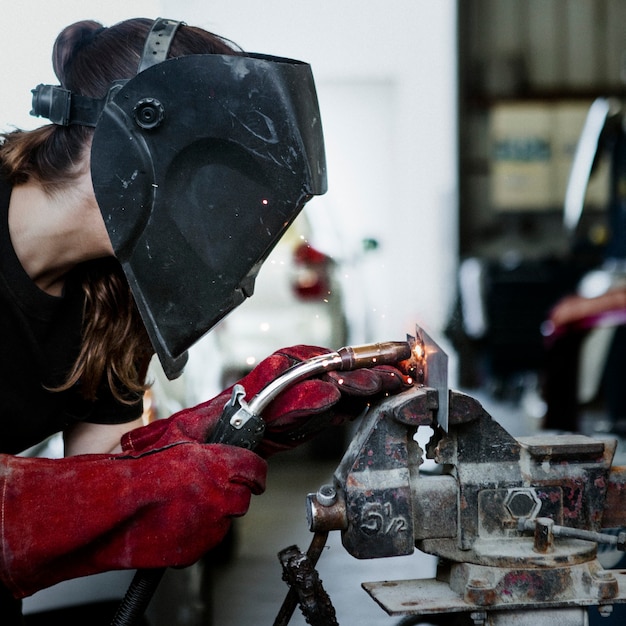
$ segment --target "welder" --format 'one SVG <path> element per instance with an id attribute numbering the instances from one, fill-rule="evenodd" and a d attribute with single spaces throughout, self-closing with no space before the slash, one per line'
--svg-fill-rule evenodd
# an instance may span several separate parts
<path id="1" fill-rule="evenodd" d="M 265 435 L 256 450 L 206 442 L 230 395 L 229 389 L 209 402 L 146 425 L 141 420 L 148 365 L 155 352 L 169 378 L 176 378 L 183 370 L 188 349 L 253 292 L 255 278 L 265 258 L 307 201 L 327 188 L 321 121 L 310 66 L 294 60 L 246 53 L 221 37 L 175 20 L 131 19 L 109 27 L 90 20 L 65 27 L 55 42 L 52 59 L 59 85 L 40 85 L 33 89 L 33 114 L 48 119 L 39 129 L 4 132 L 0 145 L 0 333 L 2 344 L 0 363 L 0 618 L 4 626 L 21 623 L 20 599 L 62 580 L 114 569 L 178 567 L 192 564 L 223 538 L 233 517 L 246 513 L 252 495 L 264 491 L 267 456 L 306 441 L 320 429 L 356 417 L 373 396 L 398 389 L 403 383 L 392 365 L 318 376 L 298 382 L 275 399 L 264 411 Z M 240 384 L 251 397 L 294 364 L 325 352 L 322 348 L 297 346 L 280 350 L 259 364 Z M 61 431 L 66 453 L 61 459 L 32 458 L 19 453 Z"/>

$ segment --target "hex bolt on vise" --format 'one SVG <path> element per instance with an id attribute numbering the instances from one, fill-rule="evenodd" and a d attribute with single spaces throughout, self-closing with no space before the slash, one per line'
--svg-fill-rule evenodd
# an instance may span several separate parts
<path id="1" fill-rule="evenodd" d="M 449 390 L 440 376 L 432 387 L 426 374 L 425 384 L 386 398 L 370 408 L 335 472 L 332 483 L 307 496 L 308 526 L 318 540 L 333 530 L 340 531 L 344 549 L 359 560 L 413 554 L 416 549 L 440 558 L 435 579 L 364 582 L 361 587 L 391 616 L 439 619 L 447 617 L 446 625 L 464 617 L 465 623 L 492 624 L 583 626 L 588 623 L 587 608 L 596 605 L 602 616 L 610 615 L 614 603 L 626 603 L 626 572 L 604 569 L 597 558 L 597 543 L 607 543 L 623 551 L 626 547 L 626 533 L 613 536 L 600 530 L 626 526 L 626 468 L 611 467 L 617 443 L 574 434 L 514 438 L 470 396 Z M 434 433 L 426 448 L 426 457 L 435 461 L 436 471 L 420 472 L 424 454 L 413 437 L 420 427 L 431 427 Z M 445 420 L 439 420 L 442 405 L 446 408 Z M 316 547 L 313 565 L 322 550 Z M 276 620 L 275 626 L 288 623 Z"/>

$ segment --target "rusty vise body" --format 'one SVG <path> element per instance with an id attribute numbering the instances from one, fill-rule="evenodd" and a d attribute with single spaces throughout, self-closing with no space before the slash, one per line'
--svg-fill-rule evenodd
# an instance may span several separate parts
<path id="1" fill-rule="evenodd" d="M 512 437 L 472 396 L 447 390 L 447 430 L 437 426 L 438 389 L 418 386 L 375 404 L 363 420 L 333 476 L 333 482 L 307 497 L 307 513 L 311 532 L 341 531 L 344 548 L 356 558 L 365 559 L 412 554 L 416 549 L 439 557 L 436 578 L 363 583 L 363 587 L 390 616 L 470 616 L 476 624 L 585 624 L 587 606 L 598 606 L 602 615 L 608 615 L 615 603 L 626 603 L 626 572 L 604 569 L 597 558 L 598 543 L 609 543 L 624 550 L 626 534 L 609 535 L 602 530 L 626 525 L 626 470 L 612 466 L 616 443 L 613 439 L 598 440 L 580 435 L 539 435 L 523 438 Z M 431 427 L 434 433 L 424 452 L 414 438 L 419 427 Z M 424 456 L 435 461 L 436 471 L 420 472 Z"/>

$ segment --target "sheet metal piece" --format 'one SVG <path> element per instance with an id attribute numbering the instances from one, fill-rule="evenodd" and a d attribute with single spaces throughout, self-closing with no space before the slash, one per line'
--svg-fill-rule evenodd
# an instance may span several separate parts
<path id="1" fill-rule="evenodd" d="M 436 412 L 436 420 L 439 425 L 444 431 L 448 432 L 449 422 L 449 398 L 448 375 L 448 356 L 445 352 L 424 329 L 416 325 L 416 336 L 418 341 L 422 344 L 425 355 L 425 369 L 424 382 L 426 386 L 436 389 L 438 393 L 439 406 Z"/>

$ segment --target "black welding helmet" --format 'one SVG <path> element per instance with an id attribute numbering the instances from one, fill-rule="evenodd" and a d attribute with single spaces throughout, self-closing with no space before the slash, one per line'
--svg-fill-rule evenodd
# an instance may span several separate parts
<path id="1" fill-rule="evenodd" d="M 298 61 L 255 54 L 182 56 L 154 63 L 144 52 L 144 68 L 132 79 L 112 86 L 98 113 L 91 152 L 91 173 L 95 195 L 116 255 L 121 262 L 152 343 L 168 377 L 173 378 L 183 370 L 187 349 L 231 311 L 252 294 L 259 267 L 311 196 L 326 192 L 326 167 L 318 102 L 310 66 Z M 84 104 L 79 97 L 65 107 L 79 118 Z M 49 100 L 50 118 L 53 97 L 40 93 L 39 99 Z"/>

